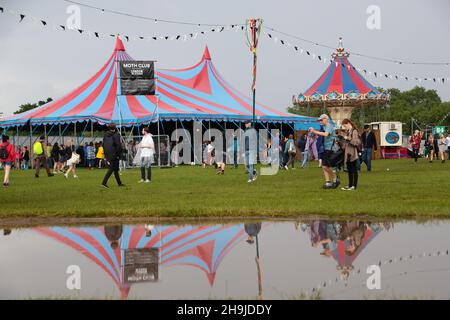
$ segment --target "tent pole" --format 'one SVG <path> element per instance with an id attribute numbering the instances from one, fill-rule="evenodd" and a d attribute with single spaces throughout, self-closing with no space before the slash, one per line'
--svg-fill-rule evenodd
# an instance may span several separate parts
<path id="1" fill-rule="evenodd" d="M 47 128 L 45 123 L 44 125 L 44 135 L 46 142 L 47 140 Z"/>
<path id="2" fill-rule="evenodd" d="M 62 143 L 62 139 L 61 128 L 61 124 L 59 124 L 59 138 L 60 146 Z"/>
<path id="3" fill-rule="evenodd" d="M 161 164 L 161 158 L 160 135 L 160 123 L 159 106 L 159 96 L 157 93 L 156 97 L 156 101 L 157 115 L 158 113 L 157 120 L 158 118 L 157 125 L 158 143 L 158 165 L 160 168 Z"/>
<path id="4" fill-rule="evenodd" d="M 34 152 L 32 152 L 33 148 L 32 150 L 32 125 L 30 120 L 30 127 L 29 125 L 30 132 L 29 139 L 30 137 L 29 145 L 30 155 L 32 154 L 33 156 L 29 158 L 33 158 L 31 159 L 34 160 Z M 33 161 L 30 163 L 34 163 Z"/>
<path id="5" fill-rule="evenodd" d="M 90 119 L 91 125 L 91 138 L 92 140 L 91 141 L 95 140 L 94 139 L 93 125 L 93 121 L 91 120 Z"/>
<path id="6" fill-rule="evenodd" d="M 73 147 L 77 147 L 78 145 L 78 140 L 76 126 L 76 121 L 74 124 L 74 130 L 75 142 L 75 146 Z"/>

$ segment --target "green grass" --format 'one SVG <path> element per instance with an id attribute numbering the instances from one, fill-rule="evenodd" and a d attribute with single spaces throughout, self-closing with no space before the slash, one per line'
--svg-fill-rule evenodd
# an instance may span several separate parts
<path id="1" fill-rule="evenodd" d="M 49 217 L 148 217 L 152 216 L 169 217 L 263 217 L 293 217 L 301 215 L 351 216 L 358 215 L 378 217 L 415 218 L 450 217 L 450 163 L 435 162 L 431 164 L 424 160 L 415 163 L 410 159 L 398 160 L 381 160 L 373 162 L 374 171 L 370 173 L 363 172 L 360 176 L 358 190 L 350 192 L 340 190 L 322 190 L 322 174 L 316 163 L 310 163 L 308 168 L 282 171 L 273 176 L 260 176 L 255 183 L 249 185 L 242 166 L 237 169 L 227 168 L 224 176 L 215 176 L 215 169 L 186 166 L 169 169 L 154 169 L 152 184 L 138 184 L 139 170 L 128 170 L 121 176 L 127 188 L 117 188 L 113 176 L 109 183 L 111 190 L 102 189 L 99 185 L 106 170 L 78 170 L 79 179 L 66 180 L 61 174 L 48 179 L 43 171 L 39 179 L 34 178 L 33 171 L 12 172 L 11 186 L 0 190 L 0 218 Z M 348 180 L 344 172 L 341 177 L 344 186 Z"/>

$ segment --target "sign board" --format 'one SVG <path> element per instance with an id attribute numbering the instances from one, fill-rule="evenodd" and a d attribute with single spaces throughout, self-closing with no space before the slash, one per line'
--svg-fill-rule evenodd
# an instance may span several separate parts
<path id="1" fill-rule="evenodd" d="M 446 127 L 444 126 L 437 126 L 433 127 L 433 135 L 438 134 L 440 137 L 440 135 L 445 133 L 446 131 Z"/>
<path id="2" fill-rule="evenodd" d="M 154 79 L 154 61 L 120 61 L 120 75 L 121 79 Z"/>
<path id="3" fill-rule="evenodd" d="M 155 80 L 153 79 L 121 79 L 121 94 L 124 95 L 155 95 Z"/>
<path id="4" fill-rule="evenodd" d="M 156 248 L 140 248 L 138 249 L 126 249 L 124 253 L 124 262 L 123 275 L 124 283 L 128 284 L 146 282 L 154 282 L 158 281 L 159 273 L 159 250 Z"/>
<path id="5" fill-rule="evenodd" d="M 120 71 L 121 91 L 121 95 L 155 95 L 155 80 L 154 61 L 121 61 L 119 67 Z"/>

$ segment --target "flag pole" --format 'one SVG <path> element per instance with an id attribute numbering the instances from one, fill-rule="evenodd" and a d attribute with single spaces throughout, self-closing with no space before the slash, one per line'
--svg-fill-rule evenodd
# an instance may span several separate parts
<path id="1" fill-rule="evenodd" d="M 253 55 L 252 88 L 252 127 L 255 128 L 256 115 L 255 117 L 256 109 L 256 82 L 257 60 L 257 48 L 260 34 L 262 27 L 263 20 L 259 18 L 255 19 L 247 19 L 246 23 L 246 27 L 247 43 Z"/>

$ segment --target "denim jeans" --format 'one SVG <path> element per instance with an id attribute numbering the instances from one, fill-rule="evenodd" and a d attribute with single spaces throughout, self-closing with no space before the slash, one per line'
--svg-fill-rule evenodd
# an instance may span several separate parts
<path id="1" fill-rule="evenodd" d="M 254 168 L 254 164 L 251 158 L 249 153 L 247 151 L 245 154 L 245 163 L 248 174 L 249 180 L 252 180 L 255 176 L 256 172 Z"/>
<path id="2" fill-rule="evenodd" d="M 302 168 L 306 167 L 306 166 L 308 159 L 309 151 L 307 150 L 303 152 L 302 153 L 302 162 L 301 166 Z"/>
<path id="3" fill-rule="evenodd" d="M 363 150 L 362 155 L 362 162 L 364 162 L 365 163 L 367 167 L 367 171 L 371 171 L 372 167 L 371 169 L 372 152 L 372 148 L 367 148 Z"/>

